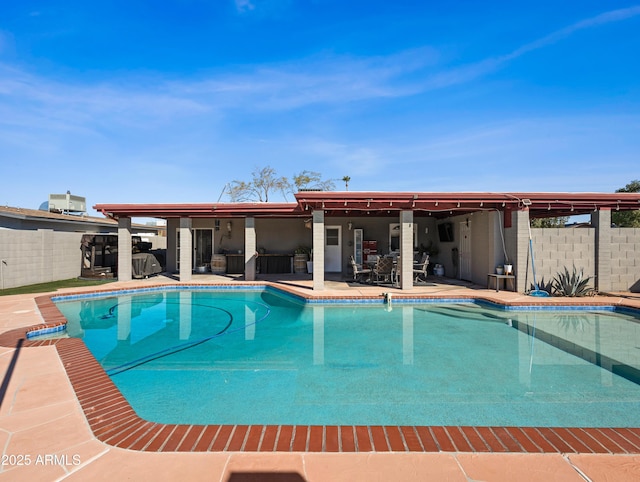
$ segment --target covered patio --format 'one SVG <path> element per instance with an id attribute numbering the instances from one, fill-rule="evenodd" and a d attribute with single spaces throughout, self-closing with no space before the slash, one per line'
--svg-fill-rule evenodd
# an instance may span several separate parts
<path id="1" fill-rule="evenodd" d="M 377 254 L 391 254 L 407 261 L 424 252 L 430 254 L 432 264 L 438 263 L 449 277 L 482 285 L 497 267 L 507 263 L 513 266 L 513 290 L 522 293 L 529 289 L 529 225 L 532 218 L 589 214 L 594 233 L 590 249 L 597 290 L 610 291 L 611 255 L 612 248 L 611 210 L 634 210 L 640 208 L 640 193 L 519 193 L 345 192 L 307 191 L 296 193 L 296 203 L 128 204 L 97 204 L 94 208 L 119 222 L 119 253 L 131 252 L 131 219 L 135 217 L 153 217 L 167 220 L 167 270 L 178 273 L 181 281 L 191 281 L 194 272 L 206 267 L 207 257 L 224 251 L 227 264 L 234 263 L 247 282 L 269 273 L 260 272 L 259 256 L 291 257 L 292 272 L 294 251 L 303 246 L 313 252 L 312 290 L 324 291 L 328 274 L 337 273 L 347 277 L 350 273 L 350 256 L 357 256 L 367 240 L 375 241 Z M 412 290 L 414 286 L 413 263 L 400 263 L 397 274 L 397 286 L 402 290 Z M 131 261 L 126 254 L 119 258 L 119 278 L 124 281 L 131 279 Z M 198 232 L 206 233 L 205 250 L 199 245 Z M 549 245 L 547 249 L 554 250 L 557 246 Z"/>

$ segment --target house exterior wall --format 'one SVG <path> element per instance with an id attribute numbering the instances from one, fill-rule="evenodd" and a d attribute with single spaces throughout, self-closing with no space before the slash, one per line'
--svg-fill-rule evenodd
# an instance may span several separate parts
<path id="1" fill-rule="evenodd" d="M 442 221 L 428 216 L 413 217 L 418 237 L 417 246 L 435 246 L 439 252 L 430 258 L 431 265 L 443 264 L 446 277 L 457 278 L 459 270 L 452 250 L 460 245 L 460 224 L 469 219 L 472 241 L 472 262 L 471 281 L 481 286 L 486 286 L 488 274 L 507 261 L 513 264 L 516 276 L 516 290 L 522 292 L 533 287 L 533 274 L 529 252 L 528 211 L 505 212 L 510 218 L 510 227 L 504 228 L 503 214 L 496 211 L 477 212 L 472 215 L 454 216 Z M 549 283 L 566 266 L 570 271 L 574 264 L 578 269 L 583 268 L 586 275 L 594 277 L 596 273 L 596 227 L 581 228 L 535 228 L 531 230 L 535 260 L 536 276 L 539 284 Z M 611 228 L 611 291 L 640 291 L 640 228 Z M 292 253 L 300 246 L 313 247 L 312 230 L 305 227 L 303 219 L 255 218 L 256 248 L 267 253 L 280 254 Z M 353 253 L 353 229 L 362 229 L 365 240 L 377 240 L 379 254 L 389 253 L 389 225 L 399 223 L 399 217 L 373 217 L 369 216 L 327 217 L 323 220 L 325 225 L 342 226 L 342 274 L 349 275 L 349 258 Z M 245 244 L 244 220 L 239 218 L 229 219 L 220 218 L 220 231 L 214 231 L 214 251 L 244 252 Z M 167 264 L 168 271 L 175 271 L 175 234 L 179 225 L 178 220 L 168 219 L 167 224 L 167 245 Z M 437 225 L 443 222 L 451 222 L 454 227 L 454 240 L 450 242 L 439 242 Z M 193 228 L 215 228 L 215 219 L 197 219 L 193 220 Z M 232 221 L 231 237 L 227 236 L 227 221 Z M 352 230 L 347 229 L 350 221 Z"/>
<path id="2" fill-rule="evenodd" d="M 312 247 L 312 229 L 305 228 L 304 220 L 299 218 L 293 219 L 271 219 L 255 218 L 256 240 L 256 244 L 258 251 L 263 251 L 268 254 L 293 254 L 298 246 Z M 244 249 L 244 236 L 238 240 L 239 244 L 232 244 L 233 250 Z M 325 219 L 325 224 L 329 225 L 333 224 L 330 219 Z"/>
<path id="3" fill-rule="evenodd" d="M 3 289 L 80 277 L 81 271 L 81 253 L 80 246 L 83 233 L 65 232 L 59 232 L 46 229 L 25 231 L 24 230 L 0 229 L 0 255 L 1 271 L 0 288 Z"/>
<path id="4" fill-rule="evenodd" d="M 400 217 L 391 216 L 383 218 L 377 217 L 357 216 L 352 217 L 325 217 L 325 225 L 342 226 L 342 271 L 345 275 L 350 271 L 350 256 L 354 254 L 354 229 L 363 229 L 363 240 L 370 241 L 377 241 L 377 254 L 386 254 L 390 252 L 389 234 L 390 224 L 400 224 Z M 417 246 L 439 246 L 436 219 L 429 217 L 414 217 L 413 222 L 416 226 L 417 238 Z M 434 264 L 442 252 L 439 248 L 439 253 L 431 258 L 430 263 Z M 352 222 L 352 230 L 348 229 L 348 222 Z"/>

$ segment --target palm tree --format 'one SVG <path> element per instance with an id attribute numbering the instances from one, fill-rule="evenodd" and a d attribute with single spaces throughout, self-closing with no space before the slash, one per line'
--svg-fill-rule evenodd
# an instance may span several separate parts
<path id="1" fill-rule="evenodd" d="M 351 179 L 350 176 L 344 176 L 342 179 L 343 182 L 345 182 L 345 190 L 348 191 L 348 186 Z"/>

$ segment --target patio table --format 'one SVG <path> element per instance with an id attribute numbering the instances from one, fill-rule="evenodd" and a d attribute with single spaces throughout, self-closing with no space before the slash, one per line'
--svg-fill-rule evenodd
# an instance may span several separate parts
<path id="1" fill-rule="evenodd" d="M 504 289 L 507 289 L 507 280 L 511 280 L 512 291 L 515 291 L 515 275 L 496 274 L 492 273 L 493 274 L 488 274 L 488 284 L 487 288 L 489 289 L 491 284 L 492 277 L 495 281 L 495 286 L 496 292 L 499 292 L 500 280 L 505 280 L 503 281 Z"/>

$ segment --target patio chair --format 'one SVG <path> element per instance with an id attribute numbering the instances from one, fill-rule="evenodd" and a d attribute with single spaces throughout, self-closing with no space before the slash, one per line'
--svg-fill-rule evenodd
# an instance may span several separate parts
<path id="1" fill-rule="evenodd" d="M 402 268 L 402 260 L 401 256 L 396 256 L 394 260 L 394 262 L 391 275 L 391 281 L 394 286 L 399 286 L 400 284 L 400 275 Z"/>
<path id="2" fill-rule="evenodd" d="M 390 257 L 379 257 L 377 263 L 373 269 L 373 273 L 376 277 L 376 283 L 379 283 L 381 279 L 385 282 L 389 282 L 391 280 L 393 272 L 393 259 Z"/>
<path id="3" fill-rule="evenodd" d="M 355 259 L 351 255 L 350 261 L 353 271 L 354 282 L 355 281 L 363 282 L 363 275 L 367 274 L 368 276 L 367 282 L 370 280 L 372 270 L 367 268 L 363 268 L 355 262 Z"/>
<path id="4" fill-rule="evenodd" d="M 414 278 L 414 283 L 421 281 L 427 282 L 427 268 L 429 264 L 429 255 L 425 253 L 422 257 L 421 262 L 417 264 L 414 264 L 413 270 Z"/>

